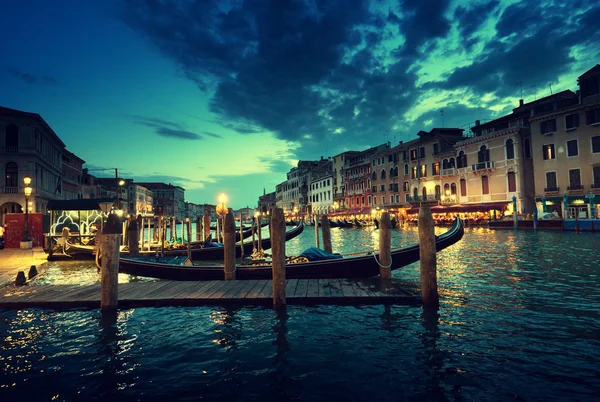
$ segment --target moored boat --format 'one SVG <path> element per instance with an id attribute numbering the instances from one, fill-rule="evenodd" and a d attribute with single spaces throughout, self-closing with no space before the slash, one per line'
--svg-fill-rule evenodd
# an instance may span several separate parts
<path id="1" fill-rule="evenodd" d="M 326 278 L 364 278 L 379 275 L 379 264 L 372 252 L 367 252 L 363 255 L 316 261 L 305 261 L 301 262 L 290 260 L 286 265 L 286 278 L 291 279 Z M 140 258 L 120 258 L 120 272 L 141 276 L 173 280 L 224 280 L 223 265 L 181 265 L 183 259 L 179 257 L 178 261 L 166 259 Z M 236 267 L 236 278 L 241 280 L 248 279 L 271 279 L 272 268 L 269 262 L 261 265 L 251 264 L 244 264 Z M 403 248 L 392 250 L 392 260 L 391 269 L 393 270 L 403 267 L 419 260 L 420 256 L 420 249 L 419 244 Z M 436 250 L 440 251 L 456 243 L 463 237 L 464 229 L 461 221 L 457 218 L 454 225 L 446 232 L 436 238 Z"/>

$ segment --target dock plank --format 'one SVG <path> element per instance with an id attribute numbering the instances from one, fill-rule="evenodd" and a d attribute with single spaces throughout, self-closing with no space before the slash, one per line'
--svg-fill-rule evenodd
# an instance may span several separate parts
<path id="1" fill-rule="evenodd" d="M 259 299 L 271 298 L 273 293 L 273 289 L 272 280 L 267 280 L 267 283 L 260 293 L 258 294 L 256 298 Z"/>
<path id="2" fill-rule="evenodd" d="M 318 288 L 319 297 L 331 297 L 331 292 L 329 279 L 318 279 L 319 289 Z"/>
<path id="3" fill-rule="evenodd" d="M 296 298 L 305 298 L 307 297 L 308 285 L 308 279 L 299 279 L 298 282 L 294 296 Z"/>
<path id="4" fill-rule="evenodd" d="M 341 284 L 339 279 L 329 279 L 330 289 L 332 298 L 333 297 L 344 297 Z"/>
<path id="5" fill-rule="evenodd" d="M 295 293 L 296 288 L 298 284 L 298 279 L 290 279 L 286 280 L 286 285 L 285 289 L 286 297 L 293 297 Z"/>
<path id="6" fill-rule="evenodd" d="M 319 295 L 319 284 L 318 279 L 308 279 L 308 287 L 306 297 L 311 298 L 317 298 Z"/>
<path id="7" fill-rule="evenodd" d="M 234 295 L 232 297 L 236 299 L 241 299 L 245 298 L 250 291 L 257 285 L 258 281 L 259 280 L 247 280 L 242 288 Z"/>
<path id="8" fill-rule="evenodd" d="M 263 289 L 269 282 L 268 280 L 258 280 L 256 284 L 248 293 L 245 297 L 247 299 L 252 299 L 257 298 L 260 293 L 261 293 Z"/>
<path id="9" fill-rule="evenodd" d="M 355 288 L 352 286 L 351 282 L 346 279 L 340 279 L 340 284 L 344 297 L 348 297 L 350 298 L 355 297 L 357 296 Z"/>
<path id="10" fill-rule="evenodd" d="M 223 286 L 218 289 L 213 293 L 206 297 L 209 299 L 219 299 L 232 287 L 237 283 L 234 281 L 222 281 L 225 282 Z"/>
<path id="11" fill-rule="evenodd" d="M 195 282 L 196 286 L 195 290 L 183 298 L 188 299 L 198 298 L 198 296 L 202 294 L 208 289 L 215 286 L 216 284 L 220 282 L 221 281 L 212 280 L 214 281 L 199 282 Z"/>
<path id="12" fill-rule="evenodd" d="M 225 292 L 221 298 L 226 299 L 231 299 L 246 285 L 247 285 L 246 281 L 240 280 L 235 280 L 233 285 L 227 292 Z"/>

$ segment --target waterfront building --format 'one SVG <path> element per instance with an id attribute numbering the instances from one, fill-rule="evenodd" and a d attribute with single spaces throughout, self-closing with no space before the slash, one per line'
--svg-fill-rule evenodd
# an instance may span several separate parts
<path id="1" fill-rule="evenodd" d="M 153 209 L 155 213 L 161 208 L 164 216 L 175 217 L 182 220 L 185 216 L 185 189 L 179 186 L 157 182 L 143 182 L 138 184 L 152 191 Z"/>
<path id="2" fill-rule="evenodd" d="M 311 180 L 309 192 L 309 201 L 311 205 L 311 210 L 313 214 L 326 214 L 334 211 L 333 190 L 333 176 L 331 171 L 325 171 L 322 175 L 318 175 L 317 171 L 312 173 L 316 176 Z"/>
<path id="3" fill-rule="evenodd" d="M 402 186 L 402 176 L 403 172 L 400 166 L 404 144 L 401 142 L 393 148 L 387 148 L 374 155 L 371 160 L 371 194 L 372 192 L 371 205 L 374 207 L 382 207 L 394 212 L 405 203 L 404 190 Z"/>
<path id="4" fill-rule="evenodd" d="M 98 198 L 101 192 L 99 183 L 97 183 L 97 177 L 89 173 L 88 169 L 84 168 L 82 171 L 82 185 L 81 183 L 82 191 L 82 199 L 89 199 Z"/>
<path id="5" fill-rule="evenodd" d="M 419 138 L 405 145 L 406 154 L 403 154 L 404 174 L 408 170 L 408 175 L 405 174 L 405 180 L 408 184 L 402 186 L 408 189 L 410 193 L 407 198 L 408 202 L 415 206 L 425 202 L 435 204 L 439 204 L 442 200 L 442 190 L 445 186 L 449 190 L 448 199 L 451 200 L 452 191 L 456 191 L 456 178 L 451 169 L 454 152 L 454 145 L 463 139 L 463 128 L 434 128 L 428 132 L 422 130 L 417 134 Z M 442 176 L 442 166 L 446 166 L 445 176 Z M 446 165 L 443 164 L 446 159 Z"/>
<path id="6" fill-rule="evenodd" d="M 85 161 L 66 149 L 63 149 L 61 158 L 62 160 L 62 174 L 60 178 L 61 181 L 60 188 L 62 194 L 62 198 L 66 200 L 71 199 L 78 199 L 83 198 L 82 189 L 82 168 Z"/>
<path id="7" fill-rule="evenodd" d="M 344 169 L 347 158 L 357 154 L 359 151 L 347 151 L 337 155 L 332 158 L 332 176 L 333 184 L 332 182 L 333 200 L 335 207 L 336 205 L 336 210 L 343 211 L 347 209 L 345 194 L 345 182 Z"/>
<path id="8" fill-rule="evenodd" d="M 276 192 L 265 193 L 267 192 L 264 188 L 263 191 L 263 195 L 259 197 L 257 209 L 260 211 L 264 212 L 272 210 L 276 206 L 277 198 Z"/>
<path id="9" fill-rule="evenodd" d="M 244 208 L 240 208 L 239 210 L 235 211 L 234 212 L 234 218 L 235 216 L 238 220 L 241 216 L 243 220 L 251 219 L 254 216 L 255 210 L 254 208 L 246 207 Z"/>
<path id="10" fill-rule="evenodd" d="M 354 154 L 349 155 L 345 158 L 344 171 L 344 182 L 346 197 L 345 201 L 348 213 L 353 214 L 359 214 L 370 213 L 371 209 L 371 205 L 376 205 L 373 196 L 371 186 L 371 160 L 373 156 L 389 148 L 389 143 L 385 143 Z"/>
<path id="11" fill-rule="evenodd" d="M 62 183 L 63 165 L 62 155 L 65 150 L 65 145 L 52 129 L 39 114 L 0 107 L 0 166 L 4 178 L 0 195 L 0 223 L 4 223 L 4 213 L 22 213 L 25 207 L 24 184 L 23 179 L 26 175 L 31 178 L 32 195 L 29 199 L 31 205 L 30 212 L 46 213 L 48 200 L 63 199 Z"/>
<path id="12" fill-rule="evenodd" d="M 532 142 L 532 155 L 535 168 L 534 180 L 535 184 L 535 198 L 538 209 L 544 212 L 555 211 L 563 217 L 577 218 L 598 217 L 598 209 L 596 205 L 600 201 L 600 140 L 600 64 L 578 77 L 578 92 L 564 91 L 551 97 L 546 107 L 532 109 L 532 114 L 530 118 Z"/>
<path id="13" fill-rule="evenodd" d="M 300 214 L 310 213 L 309 198 L 308 194 L 311 171 L 322 169 L 324 165 L 331 169 L 331 161 L 322 157 L 316 161 L 299 161 L 296 167 L 293 167 L 287 174 L 287 180 L 281 183 L 276 186 L 276 203 L 277 207 L 282 208 L 285 214 L 292 214 L 296 208 Z"/>
<path id="14" fill-rule="evenodd" d="M 130 179 L 116 178 L 108 178 L 94 178 L 98 189 L 98 198 L 104 198 L 115 199 L 115 209 L 123 210 L 125 214 L 134 212 L 130 208 L 129 200 L 130 198 L 126 187 L 133 181 Z"/>
<path id="15" fill-rule="evenodd" d="M 128 206 L 127 210 L 129 214 L 140 215 L 153 214 L 153 192 L 147 188 L 130 180 L 126 180 L 126 191 L 128 195 Z"/>

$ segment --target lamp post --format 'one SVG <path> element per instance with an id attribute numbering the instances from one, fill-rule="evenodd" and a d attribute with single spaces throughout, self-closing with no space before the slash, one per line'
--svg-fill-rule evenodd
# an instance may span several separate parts
<path id="1" fill-rule="evenodd" d="M 25 197 L 25 206 L 24 229 L 24 233 L 23 237 L 21 241 L 21 248 L 27 249 L 31 248 L 31 240 L 29 236 L 28 223 L 28 210 L 29 198 L 32 193 L 32 187 L 30 187 L 31 181 L 32 180 L 29 176 L 25 176 L 23 180 L 25 185 L 24 191 Z"/>
<path id="2" fill-rule="evenodd" d="M 224 224 L 224 218 L 227 214 L 228 210 L 228 208 L 225 203 L 227 200 L 226 196 L 223 192 L 219 195 L 218 200 L 219 204 L 216 207 L 216 211 L 218 215 L 221 219 L 221 223 Z M 220 234 L 221 236 L 220 229 L 219 220 L 217 220 L 217 238 L 220 242 Z"/>

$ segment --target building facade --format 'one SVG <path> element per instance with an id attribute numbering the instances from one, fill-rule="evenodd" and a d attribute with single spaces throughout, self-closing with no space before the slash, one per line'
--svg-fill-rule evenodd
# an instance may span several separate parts
<path id="1" fill-rule="evenodd" d="M 152 191 L 153 210 L 156 214 L 161 209 L 164 216 L 173 217 L 180 219 L 185 218 L 185 189 L 179 186 L 175 186 L 171 184 L 160 183 L 156 182 L 146 182 L 137 184 Z"/>
<path id="2" fill-rule="evenodd" d="M 564 91 L 568 96 L 554 97 L 549 107 L 534 110 L 530 119 L 531 127 L 533 163 L 535 167 L 535 194 L 536 204 L 539 210 L 545 212 L 555 211 L 563 217 L 576 218 L 598 217 L 598 209 L 597 205 L 600 201 L 600 65 L 597 65 L 579 77 L 578 82 L 579 87 L 578 92 Z"/>
<path id="3" fill-rule="evenodd" d="M 0 192 L 0 223 L 4 222 L 4 213 L 18 213 L 23 212 L 25 207 L 24 184 L 23 180 L 25 176 L 31 177 L 32 194 L 29 199 L 31 212 L 46 213 L 48 200 L 63 199 L 61 178 L 63 171 L 62 153 L 65 149 L 65 145 L 39 114 L 0 107 L 0 167 L 4 177 L 2 188 Z"/>
<path id="4" fill-rule="evenodd" d="M 345 194 L 345 176 L 344 174 L 346 159 L 358 153 L 357 151 L 347 151 L 337 155 L 332 158 L 332 176 L 333 184 L 332 182 L 333 200 L 336 204 L 338 210 L 343 211 L 347 209 Z"/>
<path id="5" fill-rule="evenodd" d="M 334 209 L 333 190 L 333 177 L 331 172 L 328 172 L 312 180 L 309 187 L 309 201 L 311 205 L 311 210 L 313 214 L 319 214 L 317 215 L 326 214 L 332 212 L 338 208 L 337 204 Z"/>
<path id="6" fill-rule="evenodd" d="M 82 170 L 85 161 L 78 157 L 74 154 L 63 148 L 62 153 L 62 165 L 61 186 L 62 196 L 64 200 L 73 199 L 78 199 L 83 198 L 82 179 L 83 174 Z"/>

